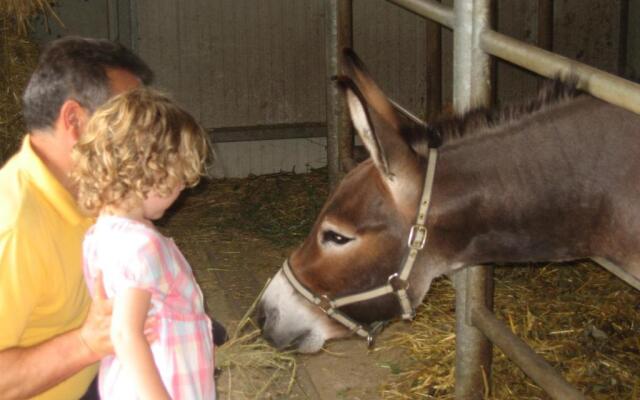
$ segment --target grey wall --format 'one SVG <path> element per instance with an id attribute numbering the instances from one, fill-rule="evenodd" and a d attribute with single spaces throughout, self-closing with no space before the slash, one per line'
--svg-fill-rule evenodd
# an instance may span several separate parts
<path id="1" fill-rule="evenodd" d="M 117 40 L 131 48 L 132 43 L 131 32 L 131 5 L 130 0 L 58 0 L 53 9 L 65 26 L 61 26 L 52 16 L 47 19 L 40 17 L 35 21 L 35 35 L 38 40 L 46 42 L 59 37 L 69 35 L 76 35 Z"/>

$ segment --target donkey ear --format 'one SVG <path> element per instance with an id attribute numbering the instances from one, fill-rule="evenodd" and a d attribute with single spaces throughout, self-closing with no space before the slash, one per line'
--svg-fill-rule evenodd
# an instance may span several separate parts
<path id="1" fill-rule="evenodd" d="M 374 163 L 384 176 L 390 177 L 391 174 L 388 163 L 383 150 L 377 138 L 374 134 L 368 112 L 360 98 L 355 92 L 352 87 L 346 86 L 345 90 L 347 102 L 353 125 L 364 145 L 368 151 Z"/>
<path id="2" fill-rule="evenodd" d="M 346 90 L 347 102 L 354 126 L 370 154 L 375 164 L 384 176 L 393 181 L 394 177 L 415 171 L 415 161 L 417 157 L 401 132 L 401 125 L 396 111 L 385 95 L 373 80 L 362 63 L 353 51 L 347 49 L 344 53 L 343 62 L 343 69 L 352 79 L 342 79 L 343 86 Z"/>

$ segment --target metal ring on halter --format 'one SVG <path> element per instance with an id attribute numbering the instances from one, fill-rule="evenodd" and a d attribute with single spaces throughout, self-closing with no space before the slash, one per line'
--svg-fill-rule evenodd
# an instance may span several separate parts
<path id="1" fill-rule="evenodd" d="M 426 226 L 419 224 L 415 224 L 411 227 L 408 239 L 408 244 L 412 249 L 419 250 L 423 249 L 427 239 L 428 232 Z"/>
<path id="2" fill-rule="evenodd" d="M 393 273 L 395 274 L 390 275 L 388 279 L 388 283 L 394 291 L 395 292 L 408 289 L 409 285 L 409 282 L 401 279 L 398 273 Z"/>
<path id="3" fill-rule="evenodd" d="M 325 294 L 318 297 L 318 304 L 317 302 L 318 307 L 322 309 L 325 313 L 329 313 L 330 310 L 334 308 L 334 307 L 330 298 Z"/>

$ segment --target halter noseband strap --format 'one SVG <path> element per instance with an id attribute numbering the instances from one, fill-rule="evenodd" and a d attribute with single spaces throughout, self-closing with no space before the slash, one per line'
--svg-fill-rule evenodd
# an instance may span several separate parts
<path id="1" fill-rule="evenodd" d="M 430 203 L 438 152 L 435 148 L 429 148 L 428 162 L 423 191 L 415 223 L 410 230 L 408 240 L 409 251 L 400 270 L 389 276 L 386 284 L 373 289 L 358 293 L 332 299 L 325 295 L 317 296 L 300 283 L 291 270 L 288 260 L 284 261 L 282 269 L 286 278 L 298 293 L 313 304 L 321 308 L 329 316 L 360 336 L 366 338 L 371 346 L 376 331 L 381 327 L 381 323 L 367 329 L 338 309 L 343 306 L 377 298 L 390 293 L 395 293 L 402 308 L 402 319 L 411 319 L 416 315 L 411 303 L 407 291 L 409 284 L 408 279 L 415 263 L 419 251 L 423 249 L 426 243 L 428 232 L 425 223 Z"/>

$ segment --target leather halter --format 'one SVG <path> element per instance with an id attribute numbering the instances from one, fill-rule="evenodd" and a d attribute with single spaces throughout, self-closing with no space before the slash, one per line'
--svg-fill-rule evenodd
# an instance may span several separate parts
<path id="1" fill-rule="evenodd" d="M 360 336 L 367 339 L 369 345 L 373 344 L 374 336 L 381 328 L 384 322 L 373 324 L 367 328 L 338 309 L 347 305 L 377 298 L 390 293 L 395 293 L 402 309 L 402 319 L 411 320 L 416 315 L 407 293 L 409 286 L 408 279 L 415 263 L 419 251 L 423 249 L 426 243 L 428 233 L 425 224 L 430 202 L 438 153 L 435 148 L 429 148 L 428 162 L 423 191 L 415 223 L 410 230 L 408 238 L 409 251 L 399 271 L 389 276 L 386 284 L 366 291 L 332 299 L 326 295 L 318 296 L 301 284 L 294 274 L 287 259 L 283 262 L 282 270 L 287 279 L 300 295 L 313 304 L 319 307 L 329 316 Z"/>

